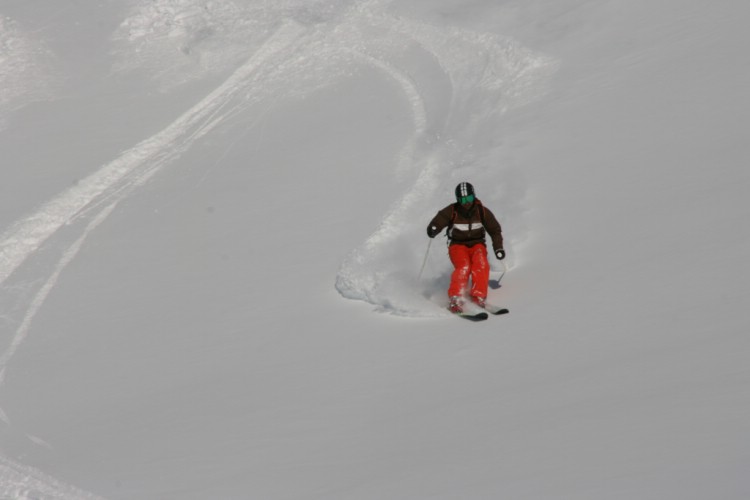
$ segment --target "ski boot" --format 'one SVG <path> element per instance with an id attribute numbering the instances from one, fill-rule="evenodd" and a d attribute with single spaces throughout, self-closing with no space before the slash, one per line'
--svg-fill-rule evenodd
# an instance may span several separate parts
<path id="1" fill-rule="evenodd" d="M 485 309 L 486 305 L 486 299 L 483 297 L 475 296 L 471 296 L 471 301 L 478 306 L 483 309 Z"/>
<path id="2" fill-rule="evenodd" d="M 451 296 L 448 308 L 450 312 L 455 313 L 462 313 L 463 311 L 459 296 Z"/>

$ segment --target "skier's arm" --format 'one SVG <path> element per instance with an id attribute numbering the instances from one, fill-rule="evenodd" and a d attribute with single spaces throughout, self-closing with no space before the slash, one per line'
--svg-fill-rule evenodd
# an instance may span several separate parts
<path id="1" fill-rule="evenodd" d="M 430 222 L 427 227 L 427 235 L 431 238 L 433 238 L 442 232 L 444 228 L 450 224 L 451 220 L 452 210 L 452 206 L 449 206 L 439 211 L 436 215 Z"/>
<path id="2" fill-rule="evenodd" d="M 485 207 L 484 220 L 485 230 L 490 237 L 492 242 L 493 248 L 497 257 L 502 260 L 505 255 L 503 244 L 503 238 L 501 226 L 497 219 L 491 211 Z"/>

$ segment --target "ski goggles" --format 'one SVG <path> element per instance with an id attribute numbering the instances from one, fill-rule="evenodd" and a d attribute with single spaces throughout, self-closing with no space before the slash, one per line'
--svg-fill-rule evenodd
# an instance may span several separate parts
<path id="1" fill-rule="evenodd" d="M 472 193 L 470 195 L 458 197 L 458 200 L 461 205 L 469 204 L 475 201 L 475 197 Z"/>

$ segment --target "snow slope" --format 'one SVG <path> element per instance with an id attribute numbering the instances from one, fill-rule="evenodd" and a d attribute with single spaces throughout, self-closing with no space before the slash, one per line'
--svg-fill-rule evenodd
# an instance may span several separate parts
<path id="1" fill-rule="evenodd" d="M 746 129 L 750 120 L 745 22 L 750 6 L 738 0 L 703 1 L 467 0 L 185 0 L 70 2 L 6 0 L 0 7 L 0 144 L 5 161 L 0 196 L 0 497 L 24 499 L 319 498 L 745 499 L 750 493 L 750 382 L 745 257 L 750 251 Z M 490 301 L 509 306 L 512 314 L 479 324 L 458 321 L 443 310 L 450 267 L 441 239 L 429 246 L 423 228 L 461 180 L 469 180 L 503 223 L 509 269 Z"/>

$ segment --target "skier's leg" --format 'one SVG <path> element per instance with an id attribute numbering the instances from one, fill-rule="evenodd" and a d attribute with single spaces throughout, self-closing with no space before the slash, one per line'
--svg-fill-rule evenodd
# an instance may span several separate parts
<path id="1" fill-rule="evenodd" d="M 470 248 L 472 286 L 470 296 L 485 299 L 487 294 L 489 279 L 489 273 L 490 267 L 487 258 L 487 253 L 486 246 L 482 244 L 477 244 Z"/>
<path id="2" fill-rule="evenodd" d="M 449 297 L 462 296 L 467 287 L 470 274 L 471 262 L 469 248 L 463 245 L 449 245 L 449 257 L 454 266 L 454 270 L 451 277 L 451 281 L 448 293 Z"/>

